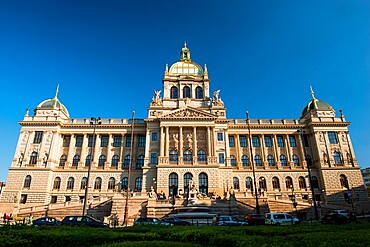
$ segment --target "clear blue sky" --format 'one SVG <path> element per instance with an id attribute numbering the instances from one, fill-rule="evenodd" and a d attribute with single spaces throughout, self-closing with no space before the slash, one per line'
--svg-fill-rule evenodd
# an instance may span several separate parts
<path id="1" fill-rule="evenodd" d="M 53 97 L 58 83 L 60 84 L 59 97 L 69 111 L 72 118 L 97 116 L 104 117 L 129 117 L 134 109 L 138 118 L 144 118 L 154 89 L 161 89 L 165 63 L 171 64 L 179 60 L 179 54 L 185 40 L 190 48 L 193 61 L 208 67 L 212 91 L 220 89 L 220 94 L 228 109 L 228 118 L 244 118 L 246 109 L 252 118 L 280 118 L 299 119 L 302 110 L 311 98 L 309 85 L 313 86 L 317 98 L 331 104 L 338 113 L 340 108 L 351 123 L 350 132 L 360 166 L 370 166 L 369 144 L 370 100 L 370 0 L 328 1 L 323 0 L 291 1 L 149 1 L 37 0 L 0 0 L 0 181 L 5 181 L 18 139 L 20 127 L 18 121 L 23 119 L 26 108 L 34 109 L 41 101 Z"/>

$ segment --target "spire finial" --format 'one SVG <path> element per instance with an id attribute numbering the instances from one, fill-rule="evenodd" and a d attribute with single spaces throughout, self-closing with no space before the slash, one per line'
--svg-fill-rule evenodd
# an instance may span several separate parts
<path id="1" fill-rule="evenodd" d="M 184 43 L 184 48 L 187 48 L 187 45 L 185 40 Z"/>
<path id="2" fill-rule="evenodd" d="M 59 82 L 56 89 L 55 97 L 53 98 L 57 98 L 59 90 Z"/>
<path id="3" fill-rule="evenodd" d="M 310 89 L 312 97 L 312 99 L 315 99 L 314 92 L 311 85 L 310 84 Z"/>

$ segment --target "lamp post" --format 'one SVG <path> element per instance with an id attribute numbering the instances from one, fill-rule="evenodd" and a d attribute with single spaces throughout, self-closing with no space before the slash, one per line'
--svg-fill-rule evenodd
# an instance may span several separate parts
<path id="1" fill-rule="evenodd" d="M 313 186 L 311 173 L 310 164 L 307 163 L 306 156 L 306 151 L 304 143 L 304 131 L 302 128 L 297 131 L 301 134 L 300 135 L 303 151 L 304 159 L 304 161 L 306 161 L 308 173 L 308 175 L 310 186 L 311 191 L 312 195 L 313 207 L 314 205 L 315 218 L 317 221 L 319 220 L 318 211 L 316 202 L 315 193 Z"/>
<path id="2" fill-rule="evenodd" d="M 86 180 L 85 191 L 83 207 L 83 210 L 82 215 L 84 216 L 86 212 L 86 207 L 88 195 L 89 181 L 91 170 L 91 165 L 93 161 L 94 152 L 95 146 L 96 133 L 96 129 L 97 125 L 100 125 L 101 123 L 102 122 L 100 117 L 96 118 L 95 117 L 91 117 L 90 121 L 90 125 L 93 125 L 93 139 L 92 146 L 90 152 L 90 161 L 88 165 L 87 182 Z"/>
<path id="3" fill-rule="evenodd" d="M 128 179 L 126 195 L 125 207 L 124 216 L 124 220 L 122 225 L 123 225 L 127 226 L 128 216 L 128 205 L 130 193 L 130 178 L 131 168 L 133 157 L 133 147 L 134 129 L 134 123 L 135 111 L 133 111 L 132 114 L 131 132 L 130 149 L 130 160 L 128 168 Z"/>
<path id="4" fill-rule="evenodd" d="M 256 182 L 255 168 L 254 166 L 252 150 L 252 138 L 250 128 L 250 123 L 249 114 L 247 110 L 246 114 L 246 118 L 248 130 L 249 140 L 250 153 L 251 159 L 251 163 L 253 176 L 254 186 L 254 190 L 256 205 L 256 213 L 259 214 L 260 214 L 260 208 L 258 198 Z"/>
<path id="5" fill-rule="evenodd" d="M 293 185 L 290 186 L 292 194 L 291 197 L 292 195 L 292 202 L 294 209 L 295 207 L 296 215 L 298 215 L 297 208 L 298 203 L 296 202 L 296 198 L 294 193 L 294 189 Z"/>

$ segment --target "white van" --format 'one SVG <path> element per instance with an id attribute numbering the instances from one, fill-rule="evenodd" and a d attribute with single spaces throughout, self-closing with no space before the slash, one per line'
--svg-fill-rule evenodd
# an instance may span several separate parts
<path id="1" fill-rule="evenodd" d="M 266 224 L 281 225 L 291 225 L 298 224 L 300 223 L 299 219 L 296 218 L 289 214 L 281 212 L 276 212 L 278 213 L 267 213 L 265 216 L 265 222 Z"/>

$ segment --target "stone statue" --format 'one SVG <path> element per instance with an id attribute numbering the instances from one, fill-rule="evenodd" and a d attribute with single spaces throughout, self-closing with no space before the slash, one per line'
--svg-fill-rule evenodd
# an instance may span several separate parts
<path id="1" fill-rule="evenodd" d="M 18 164 L 22 164 L 24 156 L 24 153 L 21 152 L 19 155 L 18 160 Z"/>
<path id="2" fill-rule="evenodd" d="M 149 193 L 148 192 L 149 198 L 157 198 L 157 195 L 156 194 L 153 186 L 151 186 L 151 189 Z"/>
<path id="3" fill-rule="evenodd" d="M 216 91 L 213 92 L 214 99 L 213 97 L 212 102 L 213 106 L 224 106 L 224 104 L 220 97 L 219 96 L 220 90 L 218 90 Z"/>
<path id="4" fill-rule="evenodd" d="M 178 139 L 178 135 L 176 132 L 174 135 L 173 133 L 173 137 L 175 144 L 175 148 L 178 149 L 179 142 Z"/>
<path id="5" fill-rule="evenodd" d="M 189 145 L 189 149 L 192 149 L 193 144 L 192 135 L 190 132 L 188 135 L 187 133 L 187 138 Z"/>
<path id="6" fill-rule="evenodd" d="M 151 105 L 158 106 L 162 105 L 162 99 L 160 97 L 161 90 L 158 91 L 154 90 L 155 97 L 154 95 L 152 98 Z"/>
<path id="7" fill-rule="evenodd" d="M 220 91 L 221 90 L 218 90 L 213 92 L 214 99 L 215 101 L 219 100 L 219 96 L 218 98 Z"/>

